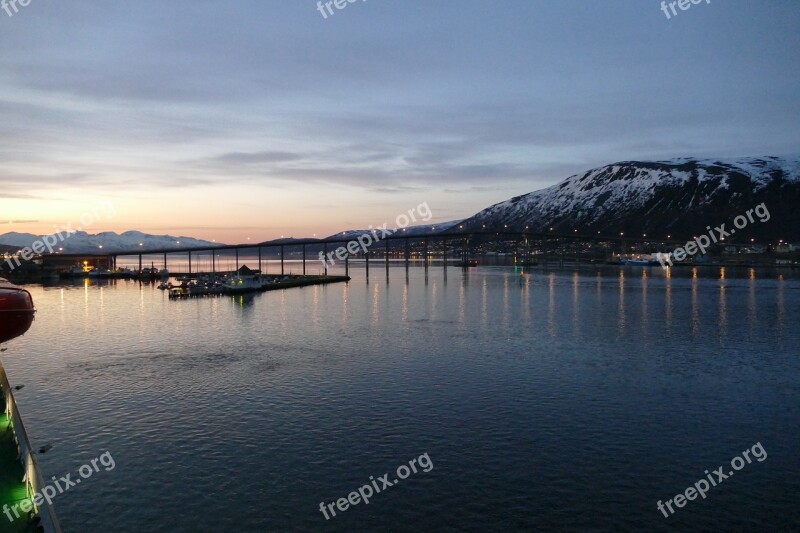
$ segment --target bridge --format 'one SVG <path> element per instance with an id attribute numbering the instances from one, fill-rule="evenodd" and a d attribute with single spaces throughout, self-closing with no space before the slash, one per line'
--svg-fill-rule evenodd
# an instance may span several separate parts
<path id="1" fill-rule="evenodd" d="M 644 244 L 653 251 L 672 249 L 686 242 L 649 239 L 645 236 L 607 235 L 551 232 L 541 233 L 522 231 L 496 230 L 471 231 L 451 229 L 444 232 L 425 234 L 407 232 L 400 230 L 388 235 L 379 235 L 380 231 L 355 235 L 351 233 L 322 239 L 309 238 L 228 245 L 158 249 L 140 249 L 111 252 L 107 254 L 93 254 L 94 258 L 104 258 L 108 268 L 116 268 L 119 258 L 138 258 L 139 272 L 145 266 L 144 257 L 161 257 L 165 269 L 170 259 L 179 256 L 188 259 L 188 272 L 170 272 L 175 275 L 193 274 L 199 272 L 198 259 L 205 255 L 210 257 L 211 272 L 219 272 L 217 261 L 223 254 L 231 255 L 237 270 L 245 253 L 258 262 L 258 269 L 262 270 L 263 262 L 271 256 L 280 258 L 281 275 L 285 274 L 287 257 L 299 257 L 303 275 L 307 273 L 309 259 L 315 263 L 320 261 L 319 253 L 338 263 L 343 262 L 347 273 L 351 259 L 360 260 L 365 264 L 368 276 L 372 256 L 382 253 L 385 267 L 389 268 L 391 257 L 402 259 L 408 269 L 413 255 L 420 257 L 425 268 L 429 268 L 433 257 L 440 257 L 445 269 L 451 259 L 466 265 L 472 253 L 483 253 L 493 247 L 512 253 L 523 264 L 531 264 L 535 257 L 597 260 L 608 259 L 615 250 L 624 253 Z M 77 262 L 87 256 L 78 254 L 58 254 L 60 261 L 73 259 Z M 327 275 L 328 265 L 325 261 L 324 270 Z"/>

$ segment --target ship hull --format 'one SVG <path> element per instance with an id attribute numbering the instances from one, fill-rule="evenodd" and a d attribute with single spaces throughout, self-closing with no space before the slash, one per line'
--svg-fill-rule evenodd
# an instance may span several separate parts
<path id="1" fill-rule="evenodd" d="M 35 310 L 32 298 L 29 292 L 0 278 L 0 344 L 22 335 L 28 331 L 34 319 Z"/>

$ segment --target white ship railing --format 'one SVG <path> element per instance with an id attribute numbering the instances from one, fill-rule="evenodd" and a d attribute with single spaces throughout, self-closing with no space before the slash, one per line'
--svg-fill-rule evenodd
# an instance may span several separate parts
<path id="1" fill-rule="evenodd" d="M 25 472 L 24 480 L 29 497 L 36 493 L 40 494 L 45 485 L 39 469 L 26 431 L 23 424 L 21 415 L 15 400 L 3 366 L 0 361 L 0 390 L 4 399 L 5 412 L 11 421 L 18 448 L 19 456 Z M 38 507 L 31 498 L 31 503 L 39 518 L 41 526 L 45 533 L 62 533 L 52 504 L 44 501 Z"/>

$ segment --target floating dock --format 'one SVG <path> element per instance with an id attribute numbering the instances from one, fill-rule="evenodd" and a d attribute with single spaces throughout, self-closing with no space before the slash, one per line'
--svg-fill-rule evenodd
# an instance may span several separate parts
<path id="1" fill-rule="evenodd" d="M 293 275 L 291 276 L 266 276 L 267 280 L 254 286 L 254 285 L 235 286 L 220 284 L 196 285 L 184 285 L 177 287 L 169 288 L 169 299 L 180 299 L 196 297 L 230 295 L 264 292 L 307 286 L 346 282 L 350 281 L 350 276 L 309 276 Z"/>
<path id="2" fill-rule="evenodd" d="M 0 531 L 11 533 L 31 533 L 35 532 L 54 533 L 62 533 L 52 505 L 44 501 L 38 506 L 32 496 L 43 489 L 44 483 L 40 472 L 2 363 L 0 361 L 0 402 L 4 409 L 0 413 Z"/>

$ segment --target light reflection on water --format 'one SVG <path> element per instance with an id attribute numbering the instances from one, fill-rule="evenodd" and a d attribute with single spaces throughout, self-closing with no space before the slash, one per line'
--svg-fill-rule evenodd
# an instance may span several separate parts
<path id="1" fill-rule="evenodd" d="M 351 268 L 352 283 L 244 296 L 172 301 L 152 286 L 131 282 L 86 282 L 33 290 L 39 314 L 30 334 L 12 344 L 5 363 L 13 382 L 27 385 L 18 396 L 34 442 L 55 444 L 40 460 L 48 475 L 61 475 L 110 449 L 118 469 L 59 497 L 55 504 L 67 531 L 251 531 L 330 528 L 345 530 L 462 529 L 466 530 L 561 529 L 779 529 L 800 519 L 793 498 L 800 490 L 800 469 L 796 457 L 800 405 L 799 338 L 800 282 L 790 274 L 724 269 L 617 268 L 549 271 L 494 268 L 431 270 L 392 268 L 388 283 L 381 268 L 366 284 L 361 270 Z M 665 521 L 654 507 L 695 481 L 704 469 L 720 464 L 760 440 L 770 456 L 708 498 Z M 424 451 L 429 453 L 436 468 L 327 524 L 318 510 L 319 501 L 331 501 Z"/>

